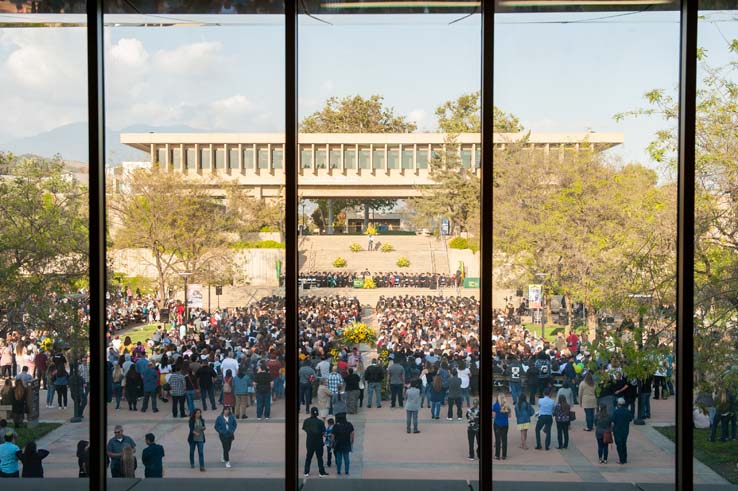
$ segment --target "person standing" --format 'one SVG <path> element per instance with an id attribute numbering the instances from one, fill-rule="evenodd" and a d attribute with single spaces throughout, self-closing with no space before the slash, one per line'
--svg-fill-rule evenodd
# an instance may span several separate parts
<path id="1" fill-rule="evenodd" d="M 440 412 L 443 401 L 445 397 L 446 391 L 443 387 L 442 380 L 440 376 L 436 375 L 433 379 L 431 386 L 430 398 L 431 410 L 431 417 L 436 420 L 440 419 Z"/>
<path id="2" fill-rule="evenodd" d="M 328 387 L 328 383 L 327 379 L 321 379 L 320 384 L 317 391 L 317 408 L 319 412 L 319 416 L 324 420 L 329 415 L 331 403 L 331 392 Z"/>
<path id="3" fill-rule="evenodd" d="M 225 468 L 231 468 L 229 453 L 233 442 L 235 438 L 235 433 L 237 426 L 237 422 L 232 413 L 229 405 L 224 406 L 222 414 L 216 419 L 214 427 L 219 436 L 222 445 L 223 453 L 221 461 L 225 463 Z"/>
<path id="4" fill-rule="evenodd" d="M 507 440 L 509 425 L 509 417 L 511 410 L 504 394 L 500 393 L 497 398 L 497 400 L 493 406 L 495 445 L 495 459 L 498 460 L 506 460 L 507 454 Z M 502 450 L 502 456 L 500 456 L 500 450 Z"/>
<path id="5" fill-rule="evenodd" d="M 621 397 L 617 402 L 617 407 L 612 417 L 614 442 L 615 444 L 619 459 L 618 463 L 622 465 L 627 463 L 627 440 L 629 433 L 629 425 L 633 418 L 630 411 L 627 409 L 625 399 Z"/>
<path id="6" fill-rule="evenodd" d="M 18 459 L 17 455 L 20 449 L 15 443 L 15 433 L 6 433 L 4 436 L 4 442 L 0 446 L 0 478 L 8 478 L 19 477 L 19 472 Z"/>
<path id="7" fill-rule="evenodd" d="M 521 363 L 515 355 L 509 355 L 507 364 L 505 368 L 506 374 L 509 380 L 509 389 L 512 396 L 514 406 L 517 405 L 520 396 L 522 392 L 521 375 L 523 372 Z"/>
<path id="8" fill-rule="evenodd" d="M 612 427 L 612 420 L 609 414 L 609 410 L 606 405 L 600 405 L 596 417 L 596 427 L 595 434 L 598 446 L 598 452 L 599 462 L 602 464 L 607 464 L 609 445 L 609 439 L 606 443 L 606 433 L 611 433 Z"/>
<path id="9" fill-rule="evenodd" d="M 395 362 L 387 369 L 387 382 L 390 388 L 391 396 L 391 407 L 395 408 L 398 402 L 400 407 L 403 407 L 403 398 L 402 393 L 405 380 L 405 370 L 401 363 Z"/>
<path id="10" fill-rule="evenodd" d="M 252 387 L 252 382 L 245 370 L 239 368 L 237 373 L 233 380 L 234 392 L 236 403 L 235 410 L 234 410 L 236 419 L 247 419 L 246 410 L 249 406 L 248 402 L 249 394 L 249 388 Z"/>
<path id="11" fill-rule="evenodd" d="M 49 451 L 44 449 L 38 449 L 35 442 L 32 441 L 27 443 L 24 451 L 17 451 L 16 454 L 17 459 L 23 464 L 23 469 L 21 475 L 24 478 L 43 478 L 44 476 L 42 460 L 49 455 Z"/>
<path id="12" fill-rule="evenodd" d="M 114 429 L 114 437 L 109 440 L 106 449 L 107 455 L 110 460 L 111 477 L 116 478 L 123 477 L 122 470 L 122 463 L 121 459 L 124 445 L 128 445 L 135 450 L 135 442 L 128 436 L 124 435 L 123 428 L 121 425 L 116 425 Z"/>
<path id="13" fill-rule="evenodd" d="M 556 403 L 549 397 L 550 393 L 550 389 L 547 386 L 543 391 L 543 397 L 540 398 L 538 402 L 539 409 L 538 418 L 535 429 L 536 437 L 536 449 L 538 450 L 542 449 L 540 432 L 542 428 L 545 435 L 545 450 L 550 450 L 551 434 L 551 429 L 553 422 L 553 411 Z"/>
<path id="14" fill-rule="evenodd" d="M 368 391 L 367 408 L 372 408 L 372 394 L 375 394 L 376 398 L 376 407 L 381 409 L 382 405 L 381 402 L 382 382 L 385 378 L 384 369 L 378 365 L 378 361 L 376 358 L 372 360 L 372 364 L 366 369 L 364 376 L 365 381 L 368 385 Z"/>
<path id="15" fill-rule="evenodd" d="M 310 364 L 310 360 L 306 358 L 303 362 L 298 372 L 299 382 L 299 405 L 305 404 L 305 410 L 306 414 L 310 414 L 310 407 L 312 403 L 312 397 L 313 383 L 316 377 L 316 373 Z"/>
<path id="16" fill-rule="evenodd" d="M 145 436 L 145 441 L 147 446 L 142 452 L 141 457 L 144 468 L 144 477 L 149 478 L 163 478 L 163 459 L 165 456 L 164 448 L 155 442 L 155 436 L 151 433 L 147 433 Z"/>
<path id="17" fill-rule="evenodd" d="M 557 449 L 568 449 L 569 437 L 570 415 L 571 407 L 565 395 L 561 393 L 558 397 L 558 401 L 554 409 L 554 417 L 556 422 L 557 434 L 557 442 L 558 444 Z"/>
<path id="18" fill-rule="evenodd" d="M 189 432 L 188 436 L 189 452 L 189 457 L 191 468 L 194 468 L 194 453 L 195 449 L 197 447 L 200 471 L 204 472 L 206 471 L 204 463 L 204 445 L 206 440 L 205 437 L 204 432 L 206 428 L 205 425 L 201 410 L 198 407 L 195 411 L 191 413 L 189 421 Z"/>
<path id="19" fill-rule="evenodd" d="M 207 400 L 209 399 L 213 410 L 216 410 L 216 405 L 214 393 L 214 380 L 218 377 L 211 363 L 205 363 L 197 370 L 196 375 L 200 393 L 201 401 L 203 410 L 207 410 Z"/>
<path id="20" fill-rule="evenodd" d="M 454 404 L 456 404 L 457 412 L 457 420 L 461 421 L 462 391 L 461 386 L 462 382 L 458 375 L 457 371 L 454 367 L 451 371 L 451 375 L 448 381 L 448 390 L 447 394 L 448 398 L 448 407 L 447 420 L 450 421 L 453 419 L 453 410 Z"/>
<path id="21" fill-rule="evenodd" d="M 421 384 L 420 380 L 416 380 L 411 383 L 411 387 L 406 392 L 405 408 L 406 412 L 406 432 L 411 434 L 411 422 L 413 429 L 412 433 L 416 434 L 421 432 L 418 429 L 418 414 L 420 407 L 420 401 L 421 397 L 419 384 Z"/>
<path id="22" fill-rule="evenodd" d="M 181 417 L 186 417 L 184 406 L 185 406 L 186 384 L 186 379 L 179 369 L 171 374 L 169 378 L 170 394 L 172 398 L 172 415 L 174 418 Z"/>
<path id="23" fill-rule="evenodd" d="M 348 373 L 344 379 L 346 399 L 347 411 L 350 414 L 356 414 L 358 411 L 358 403 L 360 390 L 359 385 L 361 381 L 359 376 L 355 373 L 353 368 L 349 367 L 348 369 Z"/>
<path id="24" fill-rule="evenodd" d="M 114 366 L 111 376 L 112 388 L 112 396 L 115 400 L 116 404 L 115 410 L 120 409 L 120 402 L 122 398 L 122 384 L 124 377 L 120 364 L 116 363 Z"/>
<path id="25" fill-rule="evenodd" d="M 319 412 L 317 407 L 312 407 L 310 411 L 310 417 L 305 419 L 302 428 L 306 433 L 306 450 L 307 450 L 304 467 L 304 476 L 307 477 L 310 475 L 310 471 L 313 455 L 316 456 L 320 476 L 324 476 L 329 474 L 325 471 L 323 460 L 323 448 L 325 429 L 324 422 L 318 418 Z"/>
<path id="26" fill-rule="evenodd" d="M 68 385 L 68 375 L 65 368 L 62 366 L 61 371 L 57 365 L 56 376 L 53 382 L 57 395 L 58 408 L 61 410 L 66 409 L 68 401 L 68 395 L 67 391 Z"/>
<path id="27" fill-rule="evenodd" d="M 354 442 L 354 428 L 352 424 L 346 420 L 345 414 L 336 416 L 336 423 L 333 428 L 334 444 L 334 452 L 337 470 L 337 474 L 341 475 L 342 463 L 346 475 L 349 475 L 350 459 L 349 455 L 352 450 L 352 446 Z"/>
<path id="28" fill-rule="evenodd" d="M 479 446 L 480 438 L 480 419 L 479 400 L 475 399 L 472 406 L 466 411 L 466 416 L 468 423 L 467 429 L 468 445 L 468 460 L 473 461 L 474 459 L 474 443 L 476 439 L 476 458 L 480 459 L 480 450 Z"/>
<path id="29" fill-rule="evenodd" d="M 233 372 L 229 369 L 225 370 L 225 374 L 223 379 L 222 400 L 223 405 L 231 407 L 235 406 L 235 399 L 233 383 Z"/>
<path id="30" fill-rule="evenodd" d="M 530 427 L 531 417 L 533 416 L 534 412 L 533 406 L 528 402 L 525 394 L 519 393 L 518 400 L 515 406 L 515 410 L 517 427 L 520 432 L 520 448 L 524 450 L 528 450 L 527 443 L 527 434 Z"/>
<path id="31" fill-rule="evenodd" d="M 591 372 L 588 371 L 585 376 L 583 382 L 579 385 L 579 389 L 578 393 L 579 397 L 579 402 L 585 413 L 586 426 L 583 431 L 592 431 L 594 427 L 595 417 L 595 412 L 597 405 L 597 399 L 595 393 L 595 384 Z"/>
<path id="32" fill-rule="evenodd" d="M 159 379 L 159 375 L 154 367 L 154 362 L 149 361 L 142 374 L 144 397 L 141 412 L 146 412 L 148 408 L 148 402 L 150 398 L 151 400 L 152 409 L 154 413 L 158 412 L 157 403 L 157 391 Z"/>
<path id="33" fill-rule="evenodd" d="M 272 392 L 274 383 L 264 363 L 260 363 L 253 382 L 257 399 L 257 419 L 262 420 L 262 417 L 269 421 L 272 398 Z"/>

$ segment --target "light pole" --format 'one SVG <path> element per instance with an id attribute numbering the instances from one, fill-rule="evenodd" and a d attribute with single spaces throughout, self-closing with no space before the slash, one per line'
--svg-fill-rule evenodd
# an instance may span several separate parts
<path id="1" fill-rule="evenodd" d="M 192 274 L 192 272 L 178 272 L 179 276 L 183 278 L 184 282 L 184 315 L 185 313 L 184 321 L 185 327 L 188 323 L 189 318 L 188 316 L 189 312 L 188 311 L 188 288 L 187 290 L 188 279 Z"/>

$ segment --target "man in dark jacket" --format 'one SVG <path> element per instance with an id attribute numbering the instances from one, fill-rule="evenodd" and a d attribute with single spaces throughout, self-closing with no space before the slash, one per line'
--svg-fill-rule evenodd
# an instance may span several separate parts
<path id="1" fill-rule="evenodd" d="M 376 394 L 376 400 L 377 408 L 381 408 L 381 393 L 382 383 L 385 377 L 384 369 L 378 364 L 378 360 L 376 358 L 372 360 L 372 364 L 365 370 L 364 377 L 368 385 L 368 397 L 367 408 L 372 408 L 372 394 Z"/>
<path id="2" fill-rule="evenodd" d="M 315 454 L 317 460 L 320 476 L 328 475 L 324 468 L 323 457 L 323 449 L 325 429 L 324 422 L 318 418 L 319 411 L 317 407 L 312 407 L 310 412 L 311 416 L 304 421 L 302 429 L 306 432 L 306 443 L 307 451 L 304 468 L 304 473 L 305 477 L 309 477 L 313 454 Z"/>
<path id="3" fill-rule="evenodd" d="M 214 393 L 214 378 L 218 376 L 210 364 L 205 364 L 197 370 L 196 375 L 201 395 L 202 407 L 203 411 L 207 410 L 207 399 L 209 398 L 213 411 L 216 407 Z"/>
<path id="4" fill-rule="evenodd" d="M 619 463 L 623 464 L 627 463 L 627 440 L 629 432 L 629 423 L 633 420 L 631 413 L 626 407 L 626 400 L 622 397 L 617 400 L 617 407 L 613 414 L 612 420 L 613 424 L 613 436 L 619 458 Z"/>
<path id="5" fill-rule="evenodd" d="M 145 436 L 145 440 L 147 447 L 143 450 L 141 458 L 145 468 L 145 478 L 163 478 L 163 459 L 165 455 L 163 446 L 155 443 L 155 436 L 151 433 L 147 433 Z"/>

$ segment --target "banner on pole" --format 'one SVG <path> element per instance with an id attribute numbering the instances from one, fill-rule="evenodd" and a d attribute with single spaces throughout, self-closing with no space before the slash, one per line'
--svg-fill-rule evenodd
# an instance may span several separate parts
<path id="1" fill-rule="evenodd" d="M 188 296 L 187 305 L 188 308 L 203 308 L 203 289 L 202 285 L 198 284 L 188 284 L 187 291 L 187 298 Z"/>
<path id="2" fill-rule="evenodd" d="M 538 284 L 530 284 L 528 288 L 529 288 L 529 309 L 540 309 L 542 306 L 542 285 Z"/>

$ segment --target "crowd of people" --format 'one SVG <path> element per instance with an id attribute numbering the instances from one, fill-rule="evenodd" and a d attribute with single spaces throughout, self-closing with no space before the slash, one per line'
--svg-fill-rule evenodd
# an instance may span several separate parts
<path id="1" fill-rule="evenodd" d="M 458 288 L 462 279 L 462 273 L 458 272 L 454 274 L 426 273 L 391 272 L 371 272 L 367 270 L 362 272 L 328 272 L 322 271 L 300 272 L 299 277 L 300 284 L 309 288 L 350 288 L 354 286 L 354 281 L 372 277 L 376 288 L 430 288 L 434 289 L 453 288 Z"/>

